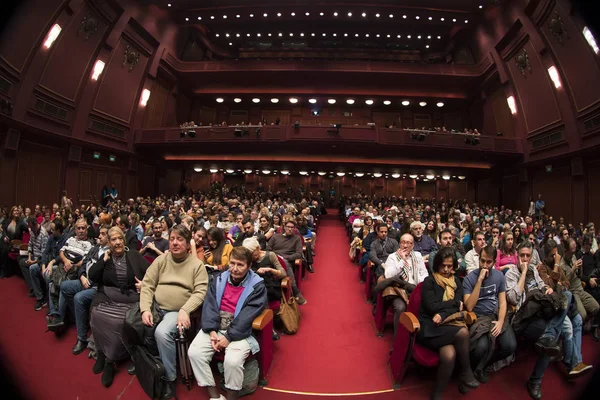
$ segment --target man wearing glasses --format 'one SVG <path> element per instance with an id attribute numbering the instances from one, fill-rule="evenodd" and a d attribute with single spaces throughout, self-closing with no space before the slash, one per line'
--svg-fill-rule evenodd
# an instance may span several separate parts
<path id="1" fill-rule="evenodd" d="M 281 234 L 274 234 L 268 242 L 267 245 L 267 251 L 272 251 L 283 258 L 286 264 L 286 270 L 287 276 L 291 278 L 292 282 L 292 291 L 299 305 L 304 305 L 306 301 L 300 292 L 297 286 L 292 268 L 291 266 L 294 265 L 296 259 L 302 259 L 302 242 L 299 235 L 293 234 L 296 227 L 295 220 L 291 219 L 284 223 L 284 232 Z M 308 271 L 312 273 L 315 271 L 310 265 Z"/>

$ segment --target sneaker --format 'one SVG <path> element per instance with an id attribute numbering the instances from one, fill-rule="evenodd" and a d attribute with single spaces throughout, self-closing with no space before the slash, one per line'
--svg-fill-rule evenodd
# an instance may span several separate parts
<path id="1" fill-rule="evenodd" d="M 35 311 L 40 311 L 42 308 L 47 306 L 47 302 L 43 300 L 37 300 L 34 307 Z"/>
<path id="2" fill-rule="evenodd" d="M 296 297 L 296 301 L 298 304 L 299 305 L 303 305 L 307 303 L 307 301 L 300 292 Z"/>
<path id="3" fill-rule="evenodd" d="M 592 370 L 592 366 L 591 365 L 587 365 L 581 362 L 574 367 L 569 371 L 569 377 L 578 377 L 583 375 L 583 374 Z"/>

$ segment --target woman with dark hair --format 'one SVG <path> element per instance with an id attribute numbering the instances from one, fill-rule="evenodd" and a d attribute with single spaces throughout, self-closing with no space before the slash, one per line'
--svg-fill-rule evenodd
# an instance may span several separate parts
<path id="1" fill-rule="evenodd" d="M 447 318 L 463 311 L 463 289 L 459 278 L 453 274 L 458 267 L 458 262 L 454 250 L 448 247 L 443 247 L 435 256 L 432 269 L 433 274 L 424 279 L 421 295 L 421 302 L 419 315 L 420 329 L 417 336 L 417 341 L 424 346 L 439 352 L 439 362 L 436 382 L 431 395 L 431 399 L 440 399 L 443 391 L 450 379 L 454 368 L 455 361 L 457 358 L 461 366 L 459 390 L 465 394 L 469 389 L 478 387 L 479 383 L 475 378 L 470 365 L 469 350 L 469 333 L 464 321 L 457 319 L 452 320 Z"/>
<path id="2" fill-rule="evenodd" d="M 523 234 L 522 230 L 520 225 L 515 225 L 514 229 L 513 227 L 513 232 L 514 244 L 515 248 L 519 246 L 521 242 L 525 240 Z"/>
<path id="3" fill-rule="evenodd" d="M 283 230 L 282 225 L 282 218 L 280 213 L 277 212 L 273 214 L 272 221 L 273 227 L 276 233 L 281 234 Z"/>
<path id="4" fill-rule="evenodd" d="M 233 246 L 225 241 L 223 230 L 212 226 L 207 232 L 207 238 L 209 249 L 205 250 L 204 257 L 206 267 L 215 270 L 224 270 L 229 263 L 229 257 L 232 250 Z"/>
<path id="5" fill-rule="evenodd" d="M 17 206 L 12 206 L 9 217 L 3 220 L 0 233 L 1 238 L 0 243 L 0 280 L 9 276 L 8 265 L 8 257 L 11 247 L 11 240 L 21 240 L 23 232 L 26 232 L 28 228 L 27 224 L 21 216 Z"/>
<path id="6" fill-rule="evenodd" d="M 511 266 L 515 266 L 518 265 L 518 260 L 516 248 L 514 242 L 514 234 L 509 230 L 505 231 L 502 237 L 498 246 L 498 252 L 496 260 L 496 264 L 495 268 L 502 271 L 505 274 Z"/>
<path id="7" fill-rule="evenodd" d="M 266 214 L 261 214 L 259 221 L 259 225 L 258 230 L 256 237 L 260 245 L 260 250 L 265 250 L 267 245 L 268 240 L 272 237 L 275 231 L 271 224 L 271 218 Z"/>
<path id="8" fill-rule="evenodd" d="M 251 270 L 253 260 L 252 253 L 244 247 L 236 247 L 231 252 L 229 269 L 219 274 L 211 282 L 203 305 L 201 325 L 202 329 L 198 333 L 189 348 L 188 354 L 195 377 L 199 386 L 207 388 L 210 399 L 224 399 L 216 386 L 210 364 L 215 352 L 225 352 L 224 367 L 225 390 L 227 390 L 227 399 L 237 399 L 238 391 L 242 389 L 244 377 L 244 362 L 250 353 L 255 354 L 260 350 L 258 343 L 252 334 L 252 324 L 254 319 L 261 314 L 268 304 L 266 287 L 263 279 Z"/>
<path id="9" fill-rule="evenodd" d="M 433 220 L 429 220 L 426 225 L 425 229 L 424 234 L 430 237 L 437 243 L 439 243 L 438 239 L 439 231 L 437 225 L 437 223 Z"/>
<path id="10" fill-rule="evenodd" d="M 135 249 L 126 250 L 125 241 L 125 235 L 119 227 L 113 227 L 108 231 L 109 243 L 109 249 L 104 254 L 88 271 L 88 278 L 94 282 L 98 282 L 98 291 L 91 304 L 91 325 L 98 356 L 92 371 L 96 374 L 102 373 L 101 383 L 107 388 L 112 384 L 116 368 L 115 362 L 128 358 L 129 355 L 121 338 L 121 333 L 126 314 L 132 306 L 140 300 L 139 295 L 143 278 L 150 263 Z"/>

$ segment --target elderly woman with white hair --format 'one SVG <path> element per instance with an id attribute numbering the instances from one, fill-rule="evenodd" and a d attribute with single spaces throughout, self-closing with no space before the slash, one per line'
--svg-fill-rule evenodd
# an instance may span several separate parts
<path id="1" fill-rule="evenodd" d="M 426 225 L 419 221 L 413 221 L 410 225 L 410 232 L 414 238 L 414 251 L 418 252 L 422 255 L 424 260 L 427 261 L 429 260 L 429 254 L 433 251 L 438 249 L 438 248 L 435 242 L 432 238 L 428 236 L 423 234 Z"/>

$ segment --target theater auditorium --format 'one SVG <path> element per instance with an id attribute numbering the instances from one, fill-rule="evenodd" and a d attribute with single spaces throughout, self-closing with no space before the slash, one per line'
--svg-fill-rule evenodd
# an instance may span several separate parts
<path id="1" fill-rule="evenodd" d="M 212 399 L 299 400 L 317 398 L 381 400 L 470 399 L 518 400 L 600 398 L 600 233 L 594 229 L 600 218 L 600 28 L 591 2 L 571 0 L 393 0 L 365 1 L 123 0 L 26 0 L 5 5 L 0 26 L 0 375 L 2 399 L 63 400 Z"/>

